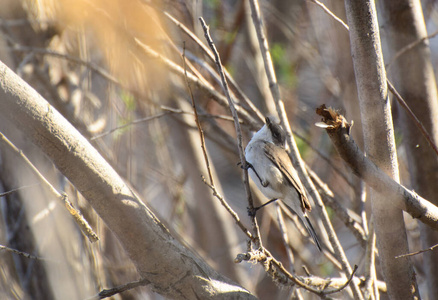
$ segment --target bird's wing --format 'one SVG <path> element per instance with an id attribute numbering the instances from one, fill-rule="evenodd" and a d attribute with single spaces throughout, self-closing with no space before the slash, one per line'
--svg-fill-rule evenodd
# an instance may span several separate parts
<path id="1" fill-rule="evenodd" d="M 307 197 L 303 186 L 296 172 L 294 171 L 292 163 L 289 156 L 284 148 L 283 148 L 271 143 L 265 143 L 264 150 L 265 154 L 281 172 L 287 180 L 295 189 L 299 195 L 301 200 L 301 207 L 303 211 L 307 210 L 311 211 L 311 206 L 309 201 Z M 273 155 L 274 152 L 277 155 Z"/>

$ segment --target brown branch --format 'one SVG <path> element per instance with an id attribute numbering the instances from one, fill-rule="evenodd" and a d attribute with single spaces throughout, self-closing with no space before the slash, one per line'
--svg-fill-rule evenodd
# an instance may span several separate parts
<path id="1" fill-rule="evenodd" d="M 367 243 L 365 255 L 365 270 L 364 295 L 365 299 L 371 299 L 374 293 L 374 297 L 378 297 L 378 293 L 376 281 L 376 275 L 375 258 L 377 250 L 376 247 L 376 237 L 374 229 L 374 224 L 373 217 L 371 217 Z"/>
<path id="2" fill-rule="evenodd" d="M 293 274 L 295 272 L 294 263 L 294 256 L 290 246 L 289 245 L 289 236 L 287 230 L 286 224 L 285 224 L 282 212 L 283 211 L 277 201 L 275 204 L 277 216 L 277 220 L 279 227 L 280 232 L 282 236 L 283 243 L 286 251 L 287 256 L 289 260 L 290 268 L 290 269 Z"/>
<path id="3" fill-rule="evenodd" d="M 103 137 L 113 133 L 118 130 L 120 130 L 132 125 L 135 125 L 141 123 L 150 121 L 159 118 L 163 117 L 170 114 L 189 114 L 193 115 L 195 113 L 191 112 L 185 111 L 181 109 L 169 107 L 162 105 L 159 107 L 165 112 L 154 115 L 143 118 L 137 119 L 130 122 L 113 128 L 100 134 L 94 136 L 89 140 L 95 140 Z M 213 118 L 233 122 L 233 118 L 225 115 L 220 115 L 204 113 L 198 113 L 198 117 L 209 118 Z"/>
<path id="4" fill-rule="evenodd" d="M 347 287 L 353 279 L 354 277 L 355 272 L 357 271 L 358 267 L 356 264 L 353 268 L 352 274 L 351 275 L 345 283 L 340 287 L 336 289 L 329 291 L 325 291 L 324 293 L 325 295 L 330 294 L 336 293 L 341 291 Z"/>
<path id="5" fill-rule="evenodd" d="M 335 147 L 341 157 L 350 167 L 354 173 L 361 178 L 371 187 L 378 192 L 392 198 L 395 200 L 393 204 L 398 206 L 409 214 L 414 218 L 418 218 L 423 223 L 435 229 L 438 229 L 438 208 L 425 199 L 401 185 L 391 178 L 369 159 L 364 154 L 359 148 L 350 135 L 350 129 L 352 125 L 347 122 L 344 117 L 333 110 L 328 109 L 323 105 L 317 109 L 317 114 L 323 117 L 322 123 L 317 123 L 317 126 L 325 128 Z"/>
<path id="6" fill-rule="evenodd" d="M 210 166 L 210 164 L 206 149 L 204 134 L 199 120 L 199 116 L 197 110 L 192 90 L 189 82 L 187 78 L 186 66 L 185 61 L 185 52 L 183 52 L 183 63 L 185 74 L 186 83 L 190 96 L 192 104 L 193 111 L 201 142 L 201 146 L 203 153 L 210 181 L 208 184 L 202 175 L 202 180 L 213 192 L 213 196 L 215 196 L 230 214 L 235 220 L 238 225 L 247 236 L 252 240 L 254 239 L 252 235 L 246 227 L 241 222 L 239 217 L 237 213 L 232 209 L 221 195 L 217 191 L 214 182 Z"/>

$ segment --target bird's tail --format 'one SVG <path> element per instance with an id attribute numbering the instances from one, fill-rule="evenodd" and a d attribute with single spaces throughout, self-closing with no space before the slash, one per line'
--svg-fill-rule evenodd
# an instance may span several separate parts
<path id="1" fill-rule="evenodd" d="M 319 241 L 316 233 L 307 215 L 304 215 L 304 217 L 306 221 L 307 225 L 306 223 L 305 226 L 310 236 L 311 236 L 315 243 L 318 249 L 322 252 L 322 250 L 321 245 Z"/>

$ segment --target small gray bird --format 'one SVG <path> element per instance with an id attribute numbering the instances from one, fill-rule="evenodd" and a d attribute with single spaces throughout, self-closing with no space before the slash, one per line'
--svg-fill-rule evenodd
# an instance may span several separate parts
<path id="1" fill-rule="evenodd" d="M 267 198 L 272 199 L 268 203 L 279 199 L 300 218 L 319 250 L 321 251 L 321 247 L 314 229 L 308 217 L 306 212 L 311 210 L 311 205 L 306 195 L 305 190 L 296 171 L 293 166 L 289 156 L 285 149 L 285 133 L 281 126 L 274 123 L 267 117 L 265 125 L 252 137 L 245 150 L 245 156 L 247 163 L 246 167 L 252 179 L 260 190 Z"/>

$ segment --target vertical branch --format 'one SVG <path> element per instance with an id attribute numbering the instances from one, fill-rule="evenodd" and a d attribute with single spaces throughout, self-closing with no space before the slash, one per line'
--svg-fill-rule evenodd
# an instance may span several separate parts
<path id="1" fill-rule="evenodd" d="M 374 163 L 395 180 L 399 181 L 399 175 L 390 103 L 388 97 L 386 74 L 384 67 L 380 39 L 378 19 L 374 1 L 353 1 L 345 0 L 346 13 L 349 27 L 350 43 L 358 92 L 366 154 L 372 158 Z M 393 197 L 386 197 L 374 191 L 371 191 L 372 212 L 380 260 L 388 290 L 390 298 L 397 299 L 413 299 L 419 296 L 418 288 L 412 263 L 407 257 L 402 261 L 396 260 L 395 256 L 407 252 L 408 248 L 407 235 L 402 210 L 393 204 L 400 200 Z"/>
<path id="2" fill-rule="evenodd" d="M 190 84 L 187 78 L 186 58 L 185 55 L 185 41 L 184 43 L 183 51 L 182 55 L 184 72 L 185 76 L 184 76 L 188 90 L 190 95 L 192 107 L 194 112 L 195 121 L 197 126 L 201 141 L 201 146 L 208 173 L 209 178 L 211 187 L 212 186 L 214 186 L 214 182 L 210 166 L 209 160 L 207 155 L 207 151 L 205 145 L 205 140 L 204 133 L 201 126 L 199 119 L 198 113 L 196 107 L 192 90 L 190 86 Z"/>
<path id="3" fill-rule="evenodd" d="M 204 32 L 205 37 L 209 46 L 214 54 L 216 66 L 221 77 L 222 87 L 228 101 L 229 107 L 233 118 L 236 131 L 237 137 L 238 150 L 240 159 L 242 166 L 246 166 L 246 161 L 242 144 L 242 133 L 239 121 L 238 115 L 233 102 L 231 99 L 226 78 L 225 77 L 220 58 L 219 54 L 210 35 L 208 27 L 201 16 L 199 19 Z M 254 210 L 254 205 L 249 185 L 248 174 L 247 170 L 243 170 L 244 181 L 244 185 L 250 211 Z M 261 241 L 259 228 L 255 216 L 251 216 L 254 233 L 254 236 L 257 249 L 262 247 L 262 241 Z"/>

